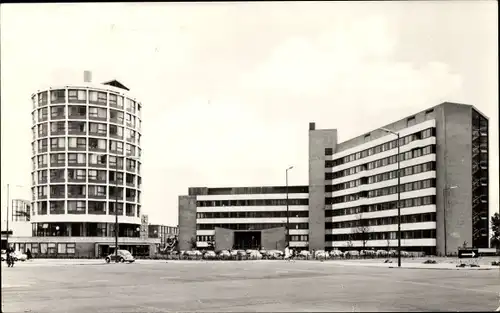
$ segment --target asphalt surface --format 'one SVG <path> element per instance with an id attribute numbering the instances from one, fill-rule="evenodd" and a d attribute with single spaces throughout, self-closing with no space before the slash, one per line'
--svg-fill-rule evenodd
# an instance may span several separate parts
<path id="1" fill-rule="evenodd" d="M 265 312 L 338 311 L 349 312 L 382 311 L 495 311 L 500 305 L 500 270 L 461 271 L 405 269 L 355 266 L 345 266 L 329 262 L 246 261 L 236 262 L 139 262 L 131 264 L 106 264 L 39 266 L 35 263 L 28 265 L 18 264 L 13 268 L 8 268 L 2 263 L 2 312 L 175 312 L 180 311 Z"/>

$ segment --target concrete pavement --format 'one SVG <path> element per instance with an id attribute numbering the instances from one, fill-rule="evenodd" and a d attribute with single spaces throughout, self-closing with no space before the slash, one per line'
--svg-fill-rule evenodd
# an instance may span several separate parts
<path id="1" fill-rule="evenodd" d="M 406 258 L 402 259 L 402 268 L 423 269 L 443 269 L 466 270 L 500 270 L 500 266 L 492 266 L 491 262 L 500 259 L 497 257 L 490 257 L 486 258 L 480 258 L 472 260 L 464 258 L 463 262 L 470 263 L 474 263 L 480 265 L 480 267 L 474 268 L 469 267 L 461 268 L 455 266 L 461 262 L 456 258 Z M 17 262 L 15 266 L 55 266 L 90 265 L 105 265 L 104 259 L 35 259 L 24 262 Z M 379 259 L 327 260 L 322 263 L 333 265 L 352 266 L 381 267 L 389 268 L 397 266 L 397 258 L 390 258 L 391 263 L 384 263 L 384 259 Z M 217 263 L 240 262 L 281 263 L 281 260 L 264 260 L 232 261 L 217 261 L 195 260 L 155 260 L 146 259 L 142 260 L 136 260 L 136 263 L 145 264 L 170 263 L 202 263 L 213 262 Z M 437 264 L 423 264 L 427 259 L 433 259 L 437 261 Z M 295 262 L 315 263 L 319 260 L 299 260 Z"/>
<path id="2" fill-rule="evenodd" d="M 304 262 L 266 261 L 231 262 L 171 261 L 140 260 L 133 264 L 105 264 L 101 266 L 90 266 L 95 260 L 84 260 L 89 262 L 88 266 L 22 266 L 11 268 L 2 267 L 2 306 L 4 312 L 89 312 L 123 312 L 216 311 L 233 312 L 254 311 L 258 312 L 273 311 L 440 311 L 495 311 L 500 303 L 498 298 L 500 273 L 489 271 L 426 271 L 411 269 L 401 270 L 382 267 L 350 266 L 331 261 L 327 262 L 308 261 Z"/>

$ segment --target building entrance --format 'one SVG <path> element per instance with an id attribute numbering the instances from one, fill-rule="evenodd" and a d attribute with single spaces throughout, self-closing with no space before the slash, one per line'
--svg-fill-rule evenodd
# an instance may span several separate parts
<path id="1" fill-rule="evenodd" d="M 260 249 L 261 245 L 261 232 L 259 231 L 235 231 L 234 234 L 234 248 L 237 249 L 247 250 L 248 249 Z"/>

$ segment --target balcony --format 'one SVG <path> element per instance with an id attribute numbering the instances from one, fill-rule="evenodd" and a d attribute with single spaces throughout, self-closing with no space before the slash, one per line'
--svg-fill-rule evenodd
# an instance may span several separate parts
<path id="1" fill-rule="evenodd" d="M 65 162 L 64 161 L 62 162 L 51 162 L 50 165 L 52 167 L 63 167 L 65 166 Z"/>
<path id="2" fill-rule="evenodd" d="M 48 134 L 48 132 L 45 128 L 44 131 L 39 131 L 38 133 L 38 137 L 39 139 L 43 137 L 46 137 Z"/>
<path id="3" fill-rule="evenodd" d="M 129 187 L 135 187 L 134 179 L 132 178 L 131 180 L 127 179 L 126 181 L 126 185 Z"/>
<path id="4" fill-rule="evenodd" d="M 51 130 L 51 135 L 65 135 L 66 133 L 66 132 L 64 128 L 60 129 L 54 130 Z"/>
<path id="5" fill-rule="evenodd" d="M 97 199 L 101 200 L 106 199 L 106 194 L 97 194 L 93 193 L 95 194 L 89 194 L 89 199 Z"/>
<path id="6" fill-rule="evenodd" d="M 68 164 L 69 167 L 84 167 L 86 166 L 86 162 L 77 162 L 69 161 Z"/>
<path id="7" fill-rule="evenodd" d="M 89 181 L 87 182 L 94 184 L 105 184 L 106 182 L 106 178 L 104 177 L 105 178 L 93 177 L 89 176 Z"/>
<path id="8" fill-rule="evenodd" d="M 65 182 L 65 178 L 63 176 L 60 176 L 56 177 L 51 177 L 50 182 L 53 183 L 63 183 Z"/>
<path id="9" fill-rule="evenodd" d="M 70 111 L 68 115 L 68 119 L 86 119 L 87 117 L 86 118 L 86 113 L 82 112 L 72 112 Z"/>
<path id="10" fill-rule="evenodd" d="M 89 120 L 96 121 L 105 121 L 103 122 L 107 121 L 107 117 L 106 115 L 90 114 L 89 115 Z"/>
<path id="11" fill-rule="evenodd" d="M 68 122 L 68 134 L 73 135 L 86 135 L 86 122 Z"/>
<path id="12" fill-rule="evenodd" d="M 128 202 L 135 202 L 136 199 L 134 198 L 136 198 L 135 195 L 127 195 L 126 200 Z"/>
<path id="13" fill-rule="evenodd" d="M 123 170 L 123 163 L 117 165 L 116 163 L 111 163 L 111 161 L 109 165 L 110 169 L 121 170 Z"/>
<path id="14" fill-rule="evenodd" d="M 50 198 L 53 199 L 60 199 L 65 198 L 65 193 L 63 192 L 59 192 L 57 193 L 51 193 L 51 194 Z"/>
<path id="15" fill-rule="evenodd" d="M 47 182 L 47 178 L 46 177 L 38 179 L 38 184 L 46 184 Z"/>
<path id="16" fill-rule="evenodd" d="M 38 198 L 38 200 L 46 200 L 47 199 L 47 195 L 40 195 L 39 193 Z"/>
<path id="17" fill-rule="evenodd" d="M 86 183 L 86 179 L 85 177 L 81 178 L 83 177 L 77 177 L 75 178 L 68 176 L 68 182 L 79 183 Z"/>
<path id="18" fill-rule="evenodd" d="M 54 111 L 51 112 L 51 120 L 58 120 L 65 119 L 65 111 L 63 106 L 62 109 L 61 109 Z"/>
<path id="19" fill-rule="evenodd" d="M 44 153 L 48 151 L 47 146 L 43 146 L 45 147 L 42 147 L 38 149 L 38 153 Z"/>

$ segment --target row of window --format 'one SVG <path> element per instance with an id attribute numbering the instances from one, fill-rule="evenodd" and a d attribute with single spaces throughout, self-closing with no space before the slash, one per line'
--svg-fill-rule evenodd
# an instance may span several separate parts
<path id="1" fill-rule="evenodd" d="M 362 191 L 357 193 L 341 196 L 329 198 L 325 198 L 326 204 L 334 204 L 347 202 L 354 201 L 358 200 L 362 198 L 371 198 L 385 196 L 394 194 L 398 193 L 398 187 L 396 184 L 395 186 L 385 187 L 373 190 L 367 191 Z M 407 183 L 399 185 L 399 189 L 401 193 L 413 191 L 423 189 L 432 188 L 436 186 L 436 179 L 427 179 L 414 182 Z"/>
<path id="2" fill-rule="evenodd" d="M 50 169 L 50 183 L 76 182 L 86 182 L 88 177 L 88 182 L 93 183 L 105 183 L 108 176 L 109 184 L 119 185 L 123 185 L 124 172 L 120 172 L 100 170 L 70 169 Z M 44 184 L 48 183 L 47 170 L 40 170 L 32 174 L 32 179 L 33 185 L 37 184 Z M 142 183 L 142 178 L 133 174 L 126 173 L 125 182 L 128 186 L 135 186 L 136 176 L 137 178 L 137 187 L 140 188 Z"/>
<path id="3" fill-rule="evenodd" d="M 197 230 L 215 230 L 216 227 L 235 230 L 262 230 L 280 227 L 286 227 L 286 223 L 254 223 L 250 224 L 246 223 L 240 223 L 234 224 L 236 223 L 226 224 L 203 224 L 197 223 Z M 308 229 L 308 223 L 289 223 L 290 229 Z"/>
<path id="4" fill-rule="evenodd" d="M 105 168 L 107 163 L 105 157 L 89 153 L 88 158 L 88 164 L 87 161 L 86 153 L 68 153 L 67 156 L 68 166 L 76 166 L 83 167 L 87 166 L 92 167 Z M 39 169 L 48 167 L 48 154 L 43 154 L 32 158 L 32 163 L 33 169 L 37 168 Z M 57 154 L 51 154 L 51 167 L 62 167 L 66 166 L 65 159 L 66 161 L 66 155 L 62 152 Z M 137 173 L 141 174 L 141 163 L 135 160 L 126 159 L 126 171 L 135 172 L 137 168 Z M 123 160 L 113 159 L 114 160 L 109 162 L 109 167 L 114 169 L 123 170 Z"/>
<path id="5" fill-rule="evenodd" d="M 334 167 L 357 160 L 389 150 L 396 149 L 398 145 L 398 140 L 396 139 L 391 141 L 354 153 L 348 155 L 331 161 L 330 167 Z M 435 128 L 429 128 L 422 131 L 417 132 L 400 138 L 399 145 L 400 147 L 408 144 L 414 141 L 423 139 L 435 136 Z M 333 155 L 333 148 L 325 148 L 325 155 Z"/>
<path id="6" fill-rule="evenodd" d="M 325 192 L 331 192 L 353 188 L 360 186 L 360 185 L 371 184 L 394 179 L 398 179 L 398 169 L 393 171 L 387 172 L 367 177 L 365 177 L 347 182 L 329 186 L 330 185 L 325 186 Z M 404 168 L 400 169 L 399 173 L 400 177 L 404 177 L 421 173 L 435 170 L 436 166 L 435 162 L 427 162 L 427 163 L 411 166 Z"/>
<path id="7" fill-rule="evenodd" d="M 51 167 L 66 166 L 66 161 L 69 166 L 87 166 L 87 153 L 49 153 Z M 140 162 L 134 159 L 113 156 L 109 156 L 109 167 L 116 169 L 123 169 L 124 163 L 127 171 L 135 172 L 136 168 L 140 168 L 141 164 Z M 102 167 L 106 167 L 108 157 L 105 155 L 101 155 L 89 153 L 88 158 L 88 166 Z M 38 167 L 43 167 L 47 166 L 47 153 L 36 157 L 38 161 Z"/>
<path id="8" fill-rule="evenodd" d="M 32 223 L 32 230 L 33 236 L 40 237 L 54 236 L 69 237 L 110 237 L 115 235 L 115 223 L 83 223 Z M 118 230 L 119 237 L 139 237 L 139 232 L 138 225 L 134 224 L 120 223 Z"/>
<path id="9" fill-rule="evenodd" d="M 129 113 L 125 113 L 121 111 L 110 109 L 108 115 L 108 109 L 96 107 L 89 107 L 78 105 L 73 105 L 68 107 L 66 116 L 66 106 L 53 106 L 49 108 L 42 108 L 37 110 L 32 113 L 32 120 L 33 124 L 48 121 L 50 116 L 50 120 L 77 119 L 85 119 L 109 122 L 121 125 L 125 124 L 127 126 L 133 128 L 141 129 L 142 125 L 141 119 Z"/>
<path id="10" fill-rule="evenodd" d="M 248 200 L 211 200 L 197 201 L 197 207 L 213 207 L 236 206 L 275 206 L 296 205 L 308 205 L 308 199 L 252 199 Z"/>
<path id="11" fill-rule="evenodd" d="M 49 201 L 39 201 L 36 203 L 37 207 L 37 215 L 47 215 L 49 211 L 50 215 L 61 214 L 65 214 L 65 201 L 56 201 L 53 200 Z M 106 215 L 106 201 L 88 201 L 86 206 L 87 210 L 87 214 L 102 215 Z M 80 201 L 68 200 L 68 214 L 85 214 L 82 211 L 82 207 L 84 207 L 85 201 Z M 109 211 L 109 215 L 115 215 L 115 211 L 119 215 L 124 215 L 123 205 L 125 205 L 121 202 L 110 201 L 108 204 Z M 140 216 L 140 212 L 141 206 L 129 203 L 126 203 L 126 216 Z M 138 210 L 135 210 L 136 206 Z"/>
<path id="12" fill-rule="evenodd" d="M 358 173 L 362 171 L 370 170 L 398 163 L 398 155 L 394 155 L 360 165 L 356 166 L 335 172 L 325 173 L 325 179 L 335 179 L 351 175 Z M 411 150 L 400 154 L 400 162 L 420 157 L 426 155 L 436 153 L 436 149 L 435 145 L 429 145 L 429 146 L 417 148 Z"/>
<path id="13" fill-rule="evenodd" d="M 52 255 L 59 254 L 75 254 L 76 250 L 76 243 L 16 243 L 16 251 L 19 251 L 25 253 L 29 250 L 33 255 L 46 254 Z"/>
<path id="14" fill-rule="evenodd" d="M 66 121 L 61 121 L 57 122 L 50 122 L 50 135 L 65 135 L 69 134 L 78 135 L 87 135 L 87 129 L 89 135 L 106 136 L 108 135 L 108 125 L 109 127 L 109 135 L 114 138 L 119 139 L 124 139 L 129 142 L 133 143 L 137 142 L 139 145 L 140 143 L 141 134 L 131 129 L 111 124 L 75 121 L 68 121 L 68 133 L 66 134 Z M 48 127 L 49 123 L 41 123 L 32 128 L 33 134 L 33 139 L 39 138 L 48 136 Z"/>
<path id="15" fill-rule="evenodd" d="M 87 90 L 77 89 L 70 89 L 67 91 L 68 103 L 86 103 L 88 97 L 88 103 L 107 106 L 108 92 L 89 90 L 87 95 Z M 50 90 L 50 104 L 57 104 L 66 103 L 66 89 Z M 36 96 L 32 96 L 33 108 L 39 107 L 48 106 L 48 91 L 43 91 Z M 109 93 L 109 106 L 122 109 L 124 108 L 124 97 L 113 93 Z M 142 107 L 140 103 L 125 97 L 126 111 L 140 114 Z"/>
<path id="16" fill-rule="evenodd" d="M 50 198 L 62 198 L 66 197 L 71 198 L 85 198 L 88 190 L 88 197 L 104 198 L 108 195 L 110 199 L 123 198 L 125 196 L 127 201 L 135 202 L 137 195 L 137 202 L 140 202 L 141 192 L 134 189 L 128 188 L 110 186 L 106 187 L 107 186 L 89 185 L 90 186 L 82 185 L 54 185 L 50 187 Z M 47 186 L 40 186 L 36 187 L 38 199 L 42 199 L 47 198 L 49 187 Z"/>
<path id="17" fill-rule="evenodd" d="M 123 154 L 125 148 L 126 156 L 141 156 L 142 150 L 133 144 L 125 143 L 121 141 L 101 139 L 99 138 L 93 138 L 79 137 L 67 137 L 67 144 L 65 137 L 50 138 L 50 151 L 63 151 L 67 149 L 80 151 L 83 150 L 87 150 L 87 141 L 88 143 L 88 151 L 99 151 L 106 152 L 107 147 L 113 154 Z M 35 155 L 36 152 L 41 153 L 48 151 L 49 141 L 48 139 L 41 139 L 36 141 L 36 151 L 35 148 L 35 143 L 32 144 L 32 151 Z"/>
<path id="18" fill-rule="evenodd" d="M 398 223 L 398 216 L 392 216 L 388 217 L 384 217 L 365 219 L 359 219 L 350 221 L 334 222 L 325 222 L 325 229 L 353 228 L 359 228 L 359 231 L 364 232 L 370 232 L 370 226 L 387 225 L 392 225 Z M 413 223 L 432 222 L 436 222 L 436 213 L 420 213 L 422 214 L 401 215 L 401 223 Z"/>
<path id="19" fill-rule="evenodd" d="M 215 238 L 215 236 L 213 235 L 200 235 L 195 237 L 198 242 L 214 242 Z M 291 235 L 290 237 L 290 241 L 299 241 L 308 242 L 309 238 L 309 236 L 307 235 Z"/>
<path id="20" fill-rule="evenodd" d="M 348 208 L 331 210 L 325 210 L 325 217 L 329 217 L 349 215 L 370 212 L 382 211 L 389 210 L 397 209 L 397 201 L 391 201 L 389 202 L 379 203 Z M 436 196 L 425 196 L 423 197 L 417 197 L 408 199 L 400 200 L 400 208 L 405 208 L 436 204 Z"/>
<path id="21" fill-rule="evenodd" d="M 290 241 L 297 241 L 308 242 L 309 240 L 309 236 L 307 235 L 291 235 L 290 237 Z"/>
<path id="22" fill-rule="evenodd" d="M 276 211 L 258 212 L 252 211 L 254 212 L 198 212 L 196 217 L 200 219 L 207 218 L 278 218 L 287 217 L 287 211 Z M 289 211 L 288 214 L 289 217 L 308 217 L 308 211 Z"/>
<path id="23" fill-rule="evenodd" d="M 215 240 L 215 236 L 213 235 L 198 235 L 200 236 L 196 236 L 196 240 L 199 242 L 213 242 Z"/>
<path id="24" fill-rule="evenodd" d="M 394 240 L 398 238 L 398 231 L 392 231 L 390 232 L 375 232 L 366 234 L 362 233 L 339 234 L 331 235 L 329 234 L 325 235 L 325 241 L 347 241 L 372 240 Z M 436 231 L 433 229 L 429 230 L 419 230 L 401 231 L 401 239 L 417 239 L 436 238 Z"/>
<path id="25" fill-rule="evenodd" d="M 223 195 L 260 194 L 283 194 L 287 193 L 291 194 L 300 193 L 308 193 L 310 187 L 306 186 L 279 186 L 275 187 L 267 186 L 263 186 L 261 187 L 251 187 L 219 188 L 206 188 L 200 187 L 189 188 L 189 195 Z"/>

